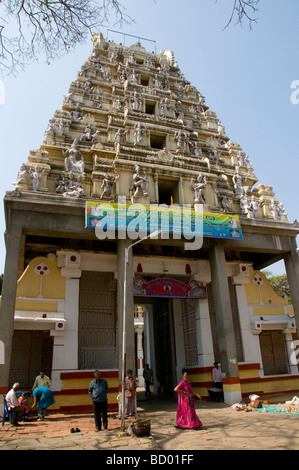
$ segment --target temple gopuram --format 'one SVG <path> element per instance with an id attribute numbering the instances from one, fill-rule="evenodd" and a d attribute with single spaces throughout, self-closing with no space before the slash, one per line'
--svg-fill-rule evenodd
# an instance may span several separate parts
<path id="1" fill-rule="evenodd" d="M 210 109 L 203 96 L 183 75 L 172 51 L 148 52 L 139 42 L 129 47 L 107 40 L 99 33 L 92 36 L 93 50 L 67 91 L 61 107 L 49 121 L 41 147 L 22 157 L 14 186 L 6 192 L 4 202 L 6 225 L 6 260 L 1 300 L 0 335 L 0 386 L 3 394 L 16 382 L 28 391 L 42 368 L 50 378 L 56 403 L 51 408 L 62 412 L 92 410 L 92 404 L 87 390 L 97 368 L 109 384 L 108 405 L 110 410 L 117 409 L 125 357 L 125 370 L 132 369 L 142 388 L 144 367 L 148 362 L 154 373 L 152 392 L 157 395 L 171 396 L 184 371 L 188 372 L 194 390 L 207 400 L 214 386 L 212 371 L 215 360 L 221 364 L 225 403 L 234 403 L 254 392 L 260 395 L 299 390 L 298 360 L 295 353 L 299 320 L 299 265 L 296 241 L 299 223 L 289 221 L 283 201 L 278 200 L 271 184 L 259 182 L 246 150 L 228 136 L 216 113 Z M 284 260 L 293 304 L 276 294 L 261 270 L 280 260 Z M 175 210 L 201 216 L 201 244 L 192 246 L 192 229 L 187 238 L 173 230 Z M 148 215 L 149 208 L 173 215 L 172 223 L 163 230 L 158 219 L 156 236 L 152 237 L 147 222 L 134 218 L 139 209 Z M 111 230 L 99 224 L 107 215 L 109 207 L 116 211 Z M 125 209 L 123 219 L 117 211 L 120 202 Z M 142 227 L 140 239 L 132 237 Z"/>

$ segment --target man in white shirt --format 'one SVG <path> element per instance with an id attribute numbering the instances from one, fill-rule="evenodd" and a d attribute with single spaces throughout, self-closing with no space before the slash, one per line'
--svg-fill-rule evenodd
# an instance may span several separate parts
<path id="1" fill-rule="evenodd" d="M 36 377 L 33 385 L 32 390 L 33 390 L 38 387 L 45 387 L 50 388 L 51 386 L 51 382 L 48 376 L 45 375 L 45 371 L 43 368 L 40 372 L 40 375 Z"/>
<path id="2" fill-rule="evenodd" d="M 18 400 L 16 394 L 20 388 L 20 385 L 17 383 L 15 383 L 10 391 L 7 393 L 6 398 L 7 406 L 9 411 L 13 411 L 15 413 L 13 418 L 10 423 L 14 426 L 19 426 L 18 421 L 20 419 L 21 419 L 24 413 L 24 409 L 23 407 L 19 405 Z"/>
<path id="3" fill-rule="evenodd" d="M 215 388 L 222 389 L 223 389 L 222 376 L 222 372 L 218 362 L 214 362 L 214 367 L 212 371 Z"/>

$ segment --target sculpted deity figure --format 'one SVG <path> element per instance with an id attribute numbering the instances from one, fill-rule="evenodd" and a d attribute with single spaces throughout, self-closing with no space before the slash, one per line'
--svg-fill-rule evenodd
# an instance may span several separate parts
<path id="1" fill-rule="evenodd" d="M 23 163 L 20 168 L 17 175 L 16 182 L 12 184 L 16 185 L 23 184 L 21 183 L 26 184 L 26 172 L 27 174 L 26 168 L 24 163 Z"/>
<path id="2" fill-rule="evenodd" d="M 194 203 L 205 204 L 204 194 L 204 190 L 206 186 L 207 182 L 206 181 L 206 177 L 204 176 L 200 173 L 198 176 L 196 181 L 194 183 L 194 178 L 191 179 L 191 183 L 190 184 L 194 191 Z"/>
<path id="3" fill-rule="evenodd" d="M 184 112 L 183 107 L 181 101 L 179 101 L 175 103 L 175 114 L 177 119 L 183 121 L 184 117 Z"/>
<path id="4" fill-rule="evenodd" d="M 141 126 L 143 125 L 139 122 L 135 124 L 134 129 L 134 145 L 135 145 L 141 142 L 143 137 L 143 135 L 146 131 L 146 130 L 145 126 Z"/>
<path id="5" fill-rule="evenodd" d="M 132 83 L 138 83 L 138 74 L 133 68 L 131 75 L 131 79 Z"/>
<path id="6" fill-rule="evenodd" d="M 70 113 L 69 113 L 71 121 L 77 123 L 75 122 L 79 122 L 82 118 L 83 114 L 80 107 L 79 103 L 77 103 L 74 110 L 70 111 Z"/>
<path id="7" fill-rule="evenodd" d="M 116 133 L 115 136 L 115 142 L 116 144 L 120 144 L 122 140 L 122 137 L 128 133 L 128 131 L 127 130 L 121 131 L 123 130 L 119 128 Z"/>
<path id="8" fill-rule="evenodd" d="M 170 116 L 170 104 L 168 98 L 164 98 L 166 99 L 162 99 L 160 103 L 161 107 L 162 113 L 164 116 Z"/>
<path id="9" fill-rule="evenodd" d="M 251 211 L 252 211 L 255 218 L 259 217 L 258 216 L 259 206 L 259 202 L 254 198 L 256 197 L 252 196 L 251 201 Z"/>
<path id="10" fill-rule="evenodd" d="M 83 173 L 84 171 L 85 166 L 84 162 L 84 158 L 78 147 L 78 138 L 76 138 L 70 148 L 66 150 L 67 151 L 62 150 L 63 156 L 65 156 L 65 167 L 66 171 L 71 171 L 75 173 Z M 77 159 L 80 158 L 80 160 Z"/>
<path id="11" fill-rule="evenodd" d="M 100 132 L 99 130 L 93 133 L 92 130 L 91 126 L 88 124 L 85 129 L 83 134 L 81 134 L 79 138 L 80 142 L 83 141 L 89 141 L 94 142 L 96 138 Z"/>
<path id="12" fill-rule="evenodd" d="M 112 188 L 116 183 L 119 178 L 119 174 L 115 177 L 113 177 L 108 174 L 106 174 L 104 178 L 102 183 L 101 188 L 103 188 L 103 191 L 100 197 L 101 199 L 105 197 L 110 197 L 112 193 Z"/>
<path id="13" fill-rule="evenodd" d="M 148 192 L 148 181 L 145 171 L 143 175 L 142 176 L 141 171 L 139 165 L 135 165 L 135 172 L 133 176 L 133 181 L 130 190 L 133 191 L 135 187 L 135 191 L 133 195 L 134 196 L 136 197 L 141 196 L 148 197 L 149 193 Z"/>
<path id="14" fill-rule="evenodd" d="M 239 167 L 236 167 L 236 172 L 232 179 L 234 186 L 235 194 L 242 194 L 242 184 L 246 182 L 248 178 L 244 178 L 240 173 Z"/>
<path id="15" fill-rule="evenodd" d="M 118 111 L 122 111 L 123 102 L 122 101 L 120 97 L 117 97 L 115 101 L 115 107 Z"/>
<path id="16" fill-rule="evenodd" d="M 136 91 L 134 91 L 134 93 L 131 99 L 132 105 L 133 110 L 139 111 L 140 109 L 140 105 L 141 103 Z"/>
<path id="17" fill-rule="evenodd" d="M 241 198 L 240 199 L 240 206 L 242 213 L 242 215 L 248 215 L 249 211 L 251 207 L 251 203 L 249 199 L 246 194 L 242 194 Z"/>
<path id="18" fill-rule="evenodd" d="M 199 145 L 198 141 L 190 141 L 189 144 L 194 150 L 194 156 L 199 157 L 203 154 L 201 154 L 201 149 Z"/>
<path id="19" fill-rule="evenodd" d="M 67 182 L 67 186 L 65 187 L 65 191 L 63 192 L 63 196 L 66 197 L 73 197 L 77 198 L 81 197 L 85 195 L 84 187 L 82 183 L 81 184 L 81 179 L 80 174 L 77 178 L 77 180 L 75 180 L 72 170 L 69 174 L 69 178 Z"/>
<path id="20" fill-rule="evenodd" d="M 94 87 L 91 81 L 89 80 L 87 80 L 85 84 L 84 89 L 85 93 L 90 94 L 93 92 L 94 88 Z"/>
<path id="21" fill-rule="evenodd" d="M 287 214 L 283 204 L 280 202 L 277 206 L 278 215 L 281 216 L 287 216 Z"/>
<path id="22" fill-rule="evenodd" d="M 160 89 L 161 87 L 161 83 L 159 79 L 158 80 L 158 75 L 155 75 L 154 83 L 154 87 Z"/>
<path id="23" fill-rule="evenodd" d="M 177 143 L 177 150 L 180 151 L 186 151 L 187 141 L 187 137 L 186 133 L 185 133 L 180 130 L 178 131 L 176 131 L 174 136 Z"/>
<path id="24" fill-rule="evenodd" d="M 275 203 L 274 199 L 271 199 L 271 204 L 269 205 L 269 209 L 275 221 L 276 220 L 278 219 L 278 212 L 277 207 Z"/>
<path id="25" fill-rule="evenodd" d="M 29 171 L 29 175 L 32 180 L 33 191 L 37 191 L 39 188 L 40 182 L 45 172 L 45 170 L 41 170 L 38 164 L 37 166 L 36 164 L 34 172 L 31 168 Z"/>
<path id="26" fill-rule="evenodd" d="M 229 213 L 231 212 L 230 207 L 231 202 L 227 195 L 223 194 L 221 194 L 216 188 L 215 192 L 218 198 L 220 199 L 222 207 L 224 211 L 224 213 Z"/>

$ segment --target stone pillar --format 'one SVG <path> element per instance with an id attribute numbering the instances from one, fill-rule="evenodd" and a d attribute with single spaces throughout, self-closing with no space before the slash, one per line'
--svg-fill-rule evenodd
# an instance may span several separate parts
<path id="1" fill-rule="evenodd" d="M 117 257 L 118 282 L 117 289 L 118 328 L 119 367 L 119 383 L 121 386 L 122 380 L 122 355 L 123 333 L 123 314 L 124 292 L 125 270 L 126 268 L 126 320 L 125 331 L 126 335 L 125 348 L 126 359 L 125 364 L 125 374 L 128 369 L 132 369 L 135 377 L 136 377 L 135 356 L 135 341 L 134 318 L 134 307 L 133 284 L 133 274 L 132 249 L 128 250 L 128 262 L 126 262 L 126 250 L 133 242 L 129 239 L 124 240 L 118 240 Z"/>
<path id="2" fill-rule="evenodd" d="M 214 360 L 214 356 L 213 343 L 211 329 L 210 316 L 209 312 L 208 299 L 198 299 L 195 315 L 196 323 L 197 349 L 197 357 L 198 355 L 197 363 L 198 367 L 209 367 L 213 364 Z"/>
<path id="3" fill-rule="evenodd" d="M 143 326 L 137 328 L 137 366 L 138 368 L 136 378 L 138 378 L 139 382 L 139 386 L 142 387 L 144 386 L 143 372 L 144 366 L 144 355 L 143 346 L 144 348 L 142 335 L 143 333 Z"/>
<path id="4" fill-rule="evenodd" d="M 12 343 L 14 328 L 14 318 L 16 294 L 21 246 L 22 238 L 22 226 L 17 225 L 14 219 L 17 217 L 12 213 L 12 218 L 7 239 L 6 252 L 6 258 L 3 281 L 2 290 L 0 321 L 0 351 L 4 352 L 4 357 L 0 357 L 0 393 L 7 393 L 9 386 L 9 379 L 12 348 Z"/>
<path id="5" fill-rule="evenodd" d="M 298 332 L 299 324 L 299 259 L 298 254 L 296 250 L 296 243 L 295 239 L 291 239 L 291 250 L 284 257 L 286 272 L 290 288 L 290 290 L 295 317 L 296 321 L 297 329 Z"/>
<path id="6" fill-rule="evenodd" d="M 209 253 L 212 285 L 215 309 L 220 356 L 221 366 L 223 374 L 223 381 L 224 401 L 230 405 L 241 400 L 241 391 L 238 364 L 237 352 L 235 340 L 231 304 L 227 275 L 224 248 L 220 244 L 216 244 L 211 248 Z"/>

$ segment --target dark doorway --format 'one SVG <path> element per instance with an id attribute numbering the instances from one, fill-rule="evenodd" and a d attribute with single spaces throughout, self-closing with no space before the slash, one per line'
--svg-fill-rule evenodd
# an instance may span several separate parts
<path id="1" fill-rule="evenodd" d="M 154 321 L 155 343 L 155 351 L 156 375 L 159 381 L 160 385 L 158 392 L 163 395 L 172 396 L 174 392 L 173 375 L 174 359 L 173 361 L 172 320 L 172 304 L 170 299 L 164 299 L 156 298 L 154 304 Z"/>
<path id="2" fill-rule="evenodd" d="M 46 375 L 51 378 L 52 359 L 53 351 L 53 338 L 49 336 L 49 331 L 36 331 L 18 330 L 14 332 L 13 341 L 10 375 L 10 379 L 9 388 L 16 382 L 20 383 L 21 389 L 31 389 L 33 385 L 35 378 L 39 373 L 41 369 L 46 369 Z"/>

